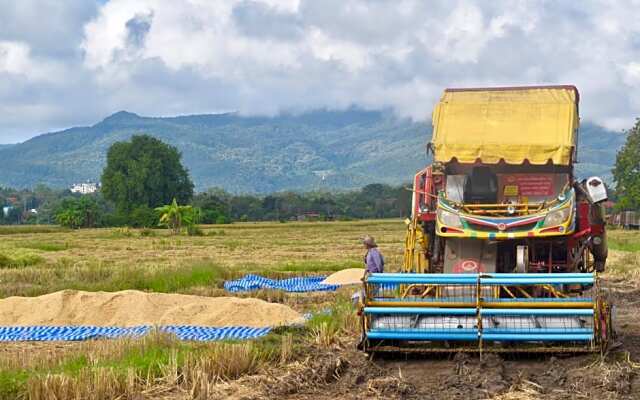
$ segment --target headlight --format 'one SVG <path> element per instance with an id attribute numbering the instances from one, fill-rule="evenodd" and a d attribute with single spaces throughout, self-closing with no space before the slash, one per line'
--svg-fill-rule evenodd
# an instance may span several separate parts
<path id="1" fill-rule="evenodd" d="M 542 227 L 551 227 L 560 225 L 566 222 L 570 215 L 571 211 L 571 207 L 567 207 L 551 212 L 545 217 Z"/>
<path id="2" fill-rule="evenodd" d="M 446 211 L 442 209 L 438 209 L 437 214 L 438 219 L 442 225 L 450 227 L 461 228 L 463 227 L 460 218 L 457 214 Z"/>

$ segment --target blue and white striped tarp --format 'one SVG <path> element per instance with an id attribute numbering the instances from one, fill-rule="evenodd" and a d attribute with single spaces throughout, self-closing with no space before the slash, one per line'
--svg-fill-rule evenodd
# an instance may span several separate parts
<path id="1" fill-rule="evenodd" d="M 70 326 L 28 326 L 26 327 L 0 327 L 0 342 L 17 341 L 75 341 L 104 338 L 110 339 L 128 337 L 136 338 L 141 337 L 151 332 L 153 327 L 149 326 L 123 327 Z M 170 326 L 160 326 L 156 328 L 159 332 L 174 334 L 179 340 L 202 341 L 231 340 L 243 340 L 259 338 L 269 333 L 272 329 L 268 327 L 261 328 L 243 327 L 217 327 L 179 326 L 172 325 Z"/>
<path id="2" fill-rule="evenodd" d="M 233 293 L 263 289 L 271 289 L 282 290 L 288 292 L 301 292 L 324 291 L 334 291 L 339 287 L 336 285 L 326 285 L 320 283 L 327 277 L 321 276 L 297 277 L 278 280 L 270 279 L 257 275 L 249 274 L 239 279 L 225 282 L 223 287 L 228 291 Z"/>

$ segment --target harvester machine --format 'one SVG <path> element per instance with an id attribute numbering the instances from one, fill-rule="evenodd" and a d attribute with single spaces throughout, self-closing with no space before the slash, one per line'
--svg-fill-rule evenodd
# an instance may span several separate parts
<path id="1" fill-rule="evenodd" d="M 413 215 L 408 221 L 402 273 L 369 273 L 364 280 L 364 299 L 360 312 L 363 331 L 362 346 L 365 351 L 445 352 L 458 351 L 489 352 L 588 352 L 605 350 L 612 337 L 611 307 L 599 286 L 599 273 L 604 271 L 608 252 L 602 203 L 608 198 L 604 183 L 598 176 L 577 181 L 573 169 L 577 152 L 579 94 L 574 86 L 529 87 L 468 89 L 446 89 L 433 113 L 433 136 L 428 148 L 433 153 L 433 163 L 415 175 L 413 191 Z"/>

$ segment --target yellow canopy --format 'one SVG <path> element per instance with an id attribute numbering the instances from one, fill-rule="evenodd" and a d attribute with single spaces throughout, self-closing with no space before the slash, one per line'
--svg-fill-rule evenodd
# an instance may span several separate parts
<path id="1" fill-rule="evenodd" d="M 569 165 L 572 161 L 575 147 L 578 124 L 578 106 L 579 96 L 576 88 L 572 86 L 548 86 L 544 87 L 528 87 L 477 89 L 447 89 L 433 111 L 433 144 L 436 161 L 447 162 L 454 158 L 463 163 L 472 163 L 479 159 L 484 163 L 497 163 L 502 159 L 509 164 L 520 164 L 527 160 L 532 164 L 545 164 L 550 160 L 557 165 Z"/>

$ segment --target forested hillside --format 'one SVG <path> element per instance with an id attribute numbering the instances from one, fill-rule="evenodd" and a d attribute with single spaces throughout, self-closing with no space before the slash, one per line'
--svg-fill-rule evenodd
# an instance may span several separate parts
<path id="1" fill-rule="evenodd" d="M 358 188 L 373 182 L 396 184 L 409 181 L 415 171 L 427 163 L 425 144 L 430 139 L 431 129 L 427 124 L 395 118 L 391 113 L 354 110 L 344 111 L 318 111 L 300 115 L 283 115 L 275 117 L 247 117 L 234 114 L 200 115 L 160 118 L 143 117 L 127 112 L 119 112 L 90 127 L 78 127 L 39 136 L 20 144 L 0 148 L 0 156 L 3 166 L 0 176 L 0 185 L 14 187 L 32 187 L 39 183 L 54 187 L 66 187 L 75 182 L 99 179 L 104 166 L 107 148 L 114 142 L 128 139 L 133 134 L 147 133 L 175 146 L 182 152 L 184 162 L 190 171 L 197 190 L 218 186 L 230 192 L 268 193 L 283 190 L 304 190 Z M 578 172 L 582 176 L 597 174 L 609 179 L 616 152 L 624 141 L 624 136 L 587 123 L 581 129 Z"/>

